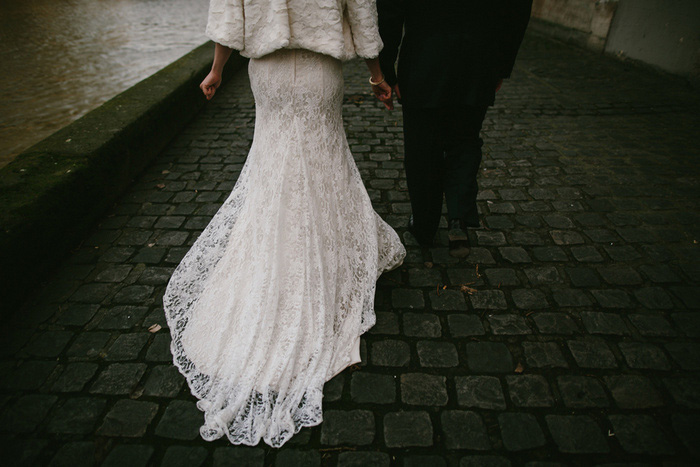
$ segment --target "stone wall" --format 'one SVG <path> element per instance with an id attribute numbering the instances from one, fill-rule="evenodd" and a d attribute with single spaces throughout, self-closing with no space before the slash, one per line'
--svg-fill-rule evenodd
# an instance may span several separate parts
<path id="1" fill-rule="evenodd" d="M 538 20 L 535 24 L 537 28 L 562 39 L 579 43 L 593 49 L 603 51 L 610 26 L 616 10 L 617 0 L 533 0 L 532 17 Z"/>

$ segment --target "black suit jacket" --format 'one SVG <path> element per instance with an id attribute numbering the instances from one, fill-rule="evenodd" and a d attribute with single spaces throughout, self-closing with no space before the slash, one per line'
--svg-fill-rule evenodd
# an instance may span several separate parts
<path id="1" fill-rule="evenodd" d="M 379 57 L 384 76 L 390 85 L 399 84 L 403 106 L 431 108 L 458 105 L 493 106 L 497 80 L 509 77 L 529 20 L 532 0 L 377 0 L 380 34 L 385 45 Z M 398 75 L 394 69 L 398 54 Z"/>

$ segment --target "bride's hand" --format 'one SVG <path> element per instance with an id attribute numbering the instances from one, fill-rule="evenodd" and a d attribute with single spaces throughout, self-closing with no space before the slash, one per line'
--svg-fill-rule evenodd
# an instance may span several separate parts
<path id="1" fill-rule="evenodd" d="M 393 103 L 392 88 L 384 81 L 377 85 L 372 85 L 372 89 L 377 99 L 381 101 L 385 106 L 389 110 L 393 110 L 394 107 Z"/>
<path id="2" fill-rule="evenodd" d="M 221 83 L 221 75 L 211 70 L 210 72 L 205 78 L 199 86 L 202 90 L 207 100 L 211 100 Z"/>

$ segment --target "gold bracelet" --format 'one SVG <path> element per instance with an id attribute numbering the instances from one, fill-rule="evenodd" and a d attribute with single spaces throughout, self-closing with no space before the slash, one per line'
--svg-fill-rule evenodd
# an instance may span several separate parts
<path id="1" fill-rule="evenodd" d="M 381 84 L 385 81 L 385 77 L 384 77 L 378 82 L 373 82 L 370 75 L 369 82 L 370 84 L 374 86 L 377 86 Z"/>

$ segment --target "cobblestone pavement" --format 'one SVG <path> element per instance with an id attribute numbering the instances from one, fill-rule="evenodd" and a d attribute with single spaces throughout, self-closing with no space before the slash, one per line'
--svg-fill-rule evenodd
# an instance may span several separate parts
<path id="1" fill-rule="evenodd" d="M 224 439 L 208 444 L 197 435 L 202 417 L 171 360 L 160 298 L 171 272 L 231 189 L 245 159 L 253 135 L 254 107 L 245 72 L 238 75 L 139 179 L 14 321 L 4 323 L 0 372 L 0 425 L 5 465 L 129 465 L 427 466 L 696 463 L 700 461 L 700 295 L 698 185 L 699 98 L 679 80 L 529 35 L 514 72 L 487 116 L 480 202 L 485 228 L 471 232 L 474 248 L 468 259 L 458 261 L 448 256 L 444 230 L 438 247 L 423 251 L 409 240 L 405 266 L 380 278 L 376 301 L 378 324 L 362 339 L 363 364 L 343 372 L 325 386 L 324 424 L 301 432 L 282 449 L 233 447 Z M 369 97 L 362 62 L 347 65 L 346 126 L 352 148 L 376 208 L 403 236 L 409 210 L 402 171 L 401 112 L 388 113 Z M 147 329 L 155 323 L 164 327 L 153 334 Z"/>

